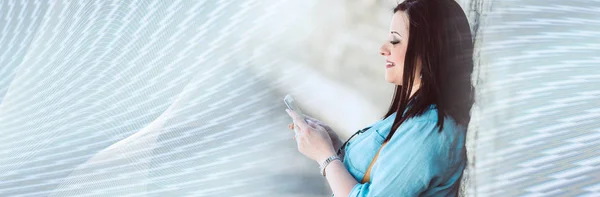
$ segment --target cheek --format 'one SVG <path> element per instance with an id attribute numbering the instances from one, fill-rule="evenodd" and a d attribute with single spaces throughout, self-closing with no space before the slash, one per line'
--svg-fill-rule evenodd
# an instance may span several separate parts
<path id="1" fill-rule="evenodd" d="M 392 49 L 390 59 L 396 63 L 396 65 L 403 65 L 404 63 L 406 53 L 406 49 L 403 47 L 399 47 Z"/>
<path id="2" fill-rule="evenodd" d="M 403 69 L 405 57 L 406 51 L 405 53 L 405 48 L 401 47 L 397 47 L 397 48 L 392 49 L 392 52 L 390 56 L 390 60 L 394 62 L 396 66 L 386 69 L 386 81 L 399 85 L 401 85 L 402 81 Z"/>

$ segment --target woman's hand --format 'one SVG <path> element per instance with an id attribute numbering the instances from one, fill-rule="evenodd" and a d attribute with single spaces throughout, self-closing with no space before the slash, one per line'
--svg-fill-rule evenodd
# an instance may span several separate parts
<path id="1" fill-rule="evenodd" d="M 295 138 L 298 148 L 299 152 L 311 159 L 316 161 L 320 164 L 330 156 L 336 155 L 330 136 L 325 128 L 315 123 L 311 123 L 305 122 L 303 117 L 291 110 L 286 109 L 286 111 L 291 118 L 292 118 L 294 123 L 294 127 L 298 127 Z"/>
<path id="2" fill-rule="evenodd" d="M 340 139 L 336 132 L 329 126 L 321 121 L 312 117 L 308 116 L 305 115 L 305 119 L 306 119 L 308 124 L 311 125 L 311 123 L 314 123 L 322 127 L 326 130 L 329 135 L 330 139 L 331 137 L 332 144 L 335 150 L 338 150 L 343 143 Z"/>
<path id="3" fill-rule="evenodd" d="M 327 132 L 331 140 L 334 150 L 338 150 L 342 145 L 343 143 L 340 139 L 336 132 L 329 126 L 321 121 L 315 118 L 311 117 L 307 115 L 304 115 L 307 123 L 312 126 L 312 124 L 316 124 L 324 128 Z M 294 124 L 292 123 L 291 122 L 288 126 L 289 128 L 293 130 L 294 128 Z"/>

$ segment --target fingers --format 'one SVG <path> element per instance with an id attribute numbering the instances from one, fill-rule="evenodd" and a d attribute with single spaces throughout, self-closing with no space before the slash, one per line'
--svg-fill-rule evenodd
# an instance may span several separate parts
<path id="1" fill-rule="evenodd" d="M 303 130 L 308 126 L 304 120 L 304 118 L 300 115 L 299 115 L 295 112 L 292 110 L 286 109 L 286 111 L 288 114 L 293 120 L 295 125 L 301 129 L 302 130 Z"/>
<path id="2" fill-rule="evenodd" d="M 307 124 L 312 127 L 315 128 L 317 128 L 321 126 L 322 125 L 317 124 L 317 123 L 310 120 L 307 120 Z"/>
<path id="3" fill-rule="evenodd" d="M 311 121 L 315 123 L 322 124 L 322 122 L 317 119 L 314 118 L 306 115 L 305 116 L 306 120 L 308 121 L 306 122 Z"/>
<path id="4" fill-rule="evenodd" d="M 329 126 L 322 122 L 318 120 L 311 117 L 307 117 L 307 121 L 305 122 L 311 126 L 316 127 L 312 125 L 317 125 L 323 128 L 328 131 L 331 131 L 332 130 Z"/>
<path id="5" fill-rule="evenodd" d="M 306 115 L 304 115 L 306 120 L 309 121 L 307 120 L 315 121 L 316 119 L 312 117 L 305 114 Z"/>
<path id="6" fill-rule="evenodd" d="M 324 126 L 322 127 L 326 127 L 326 124 L 320 120 L 307 115 L 304 115 L 308 123 L 308 121 L 311 121 L 318 124 Z"/>

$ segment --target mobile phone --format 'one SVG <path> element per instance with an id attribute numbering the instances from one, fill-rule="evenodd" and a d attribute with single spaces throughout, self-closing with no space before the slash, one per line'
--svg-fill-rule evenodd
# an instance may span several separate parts
<path id="1" fill-rule="evenodd" d="M 305 122 L 304 115 L 297 104 L 292 96 L 288 94 L 288 95 L 285 96 L 283 100 L 286 105 L 288 109 L 295 111 L 298 115 L 302 116 Z"/>

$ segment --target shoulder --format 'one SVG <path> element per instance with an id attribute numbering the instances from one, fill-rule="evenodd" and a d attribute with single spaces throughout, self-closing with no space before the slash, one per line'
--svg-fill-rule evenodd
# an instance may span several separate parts
<path id="1" fill-rule="evenodd" d="M 464 160 L 466 131 L 466 126 L 457 124 L 457 123 L 451 116 L 444 116 L 443 126 L 441 132 L 438 123 L 438 111 L 434 105 L 422 114 L 406 120 L 401 126 L 397 128 L 389 143 L 396 143 L 404 141 L 400 138 L 410 139 L 416 141 L 415 145 L 420 149 L 428 153 L 436 163 L 444 163 L 451 165 Z"/>
<path id="2" fill-rule="evenodd" d="M 406 126 L 411 127 L 423 127 L 428 128 L 427 130 L 422 132 L 428 132 L 439 131 L 438 121 L 440 119 L 436 105 L 431 105 L 424 113 L 406 120 L 405 122 Z M 466 126 L 458 124 L 455 119 L 447 115 L 443 115 L 443 125 L 441 133 L 446 134 L 451 136 L 466 132 Z"/>

